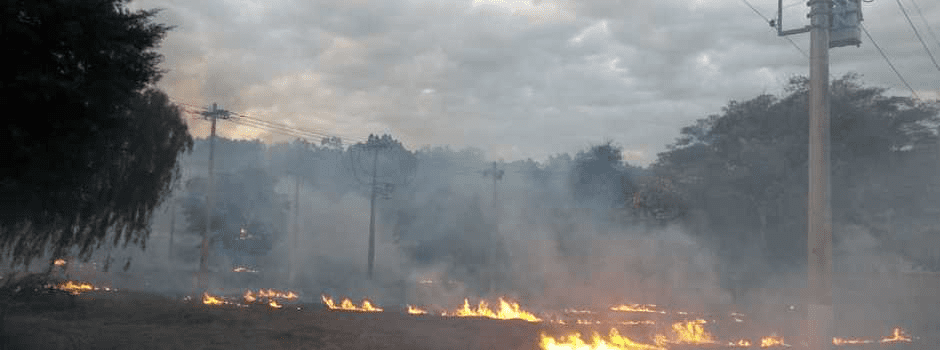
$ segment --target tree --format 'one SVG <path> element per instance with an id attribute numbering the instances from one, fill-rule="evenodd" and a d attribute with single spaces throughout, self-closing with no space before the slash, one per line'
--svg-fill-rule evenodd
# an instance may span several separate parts
<path id="1" fill-rule="evenodd" d="M 9 114 L 0 134 L 6 145 L 0 153 L 8 163 L 0 172 L 0 190 L 4 200 L 0 213 L 0 248 L 9 253 L 14 262 L 26 263 L 50 250 L 57 255 L 76 246 L 80 257 L 88 258 L 93 250 L 110 238 L 113 244 L 134 242 L 142 245 L 148 234 L 151 214 L 165 198 L 178 174 L 177 159 L 180 153 L 191 148 L 192 142 L 178 108 L 152 86 L 160 77 L 160 55 L 153 51 L 170 27 L 149 22 L 156 11 L 129 11 L 124 7 L 129 0 L 45 0 L 41 1 L 5 0 L 0 15 L 0 43 L 4 45 L 6 62 L 0 72 L 0 95 Z"/>
<path id="2" fill-rule="evenodd" d="M 783 97 L 761 95 L 744 102 L 731 101 L 718 115 L 710 116 L 682 129 L 680 138 L 662 154 L 652 168 L 656 174 L 675 183 L 689 208 L 705 218 L 703 226 L 692 230 L 725 252 L 726 266 L 754 266 L 755 260 L 743 265 L 743 259 L 760 257 L 775 266 L 800 264 L 806 260 L 806 209 L 808 138 L 808 79 L 800 77 L 791 80 Z M 889 209 L 909 208 L 905 218 L 924 216 L 917 207 L 906 205 L 922 195 L 927 176 L 910 176 L 923 172 L 903 165 L 911 150 L 929 149 L 935 152 L 937 139 L 934 130 L 940 121 L 937 102 L 920 102 L 904 97 L 884 96 L 886 89 L 862 85 L 857 75 L 849 74 L 831 82 L 832 192 L 834 231 L 850 224 L 873 227 L 871 220 Z"/>
<path id="3" fill-rule="evenodd" d="M 593 146 L 589 150 L 580 152 L 575 157 L 571 173 L 571 186 L 574 197 L 578 202 L 593 201 L 598 201 L 602 207 L 607 208 L 624 207 L 627 203 L 634 190 L 634 183 L 627 171 L 627 166 L 623 160 L 622 149 L 611 142 Z"/>

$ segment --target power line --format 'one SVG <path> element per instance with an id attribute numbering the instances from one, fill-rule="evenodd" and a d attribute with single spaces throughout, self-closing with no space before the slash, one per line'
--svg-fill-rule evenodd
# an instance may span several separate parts
<path id="1" fill-rule="evenodd" d="M 741 0 L 744 4 L 748 6 L 753 12 L 765 20 L 765 22 L 770 23 L 771 20 L 765 16 L 746 0 Z M 793 40 L 786 36 L 782 37 L 785 39 L 802 54 L 805 58 L 809 58 L 809 55 L 793 41 Z"/>
<path id="2" fill-rule="evenodd" d="M 926 18 L 923 14 L 919 6 L 916 2 L 915 0 L 911 0 L 911 1 L 914 6 L 915 10 L 916 10 L 923 21 L 928 30 L 928 32 L 932 37 L 939 47 L 940 47 L 940 41 L 930 25 Z"/>
<path id="3" fill-rule="evenodd" d="M 898 77 L 907 88 L 911 90 L 913 96 L 918 100 L 920 99 L 916 92 L 899 72 L 891 62 L 885 53 L 870 34 L 864 24 L 859 24 L 860 27 L 878 51 Z"/>
<path id="4" fill-rule="evenodd" d="M 915 35 L 922 45 L 924 49 L 939 72 L 940 70 L 940 64 L 938 64 L 935 58 L 928 48 L 926 43 L 921 36 L 918 31 L 900 0 L 896 0 L 897 3 L 902 12 L 913 30 Z"/>
<path id="5" fill-rule="evenodd" d="M 299 128 L 265 120 L 238 113 L 231 113 L 235 117 L 228 120 L 242 125 L 260 129 L 284 135 L 298 137 L 306 139 L 314 140 L 326 138 L 336 137 L 337 135 L 321 131 Z M 187 112 L 195 114 L 200 114 L 205 108 L 196 105 L 178 101 L 174 102 L 190 108 Z M 357 138 L 345 138 L 355 142 L 363 142 L 365 139 Z"/>

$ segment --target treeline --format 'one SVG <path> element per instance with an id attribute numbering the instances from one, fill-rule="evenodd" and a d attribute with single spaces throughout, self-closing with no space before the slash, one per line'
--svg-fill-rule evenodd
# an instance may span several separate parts
<path id="1" fill-rule="evenodd" d="M 609 141 L 572 154 L 558 154 L 544 161 L 521 160 L 508 163 L 488 161 L 480 150 L 430 146 L 410 151 L 389 136 L 371 136 L 367 143 L 345 146 L 332 142 L 320 144 L 297 142 L 267 146 L 257 141 L 218 140 L 216 145 L 217 197 L 215 216 L 218 240 L 249 226 L 276 241 L 287 236 L 293 199 L 288 190 L 276 191 L 277 185 L 294 186 L 298 180 L 304 189 L 336 203 L 348 196 L 371 198 L 373 165 L 378 180 L 380 240 L 397 244 L 418 264 L 445 261 L 469 274 L 492 258 L 508 265 L 506 249 L 487 252 L 492 243 L 505 248 L 505 233 L 529 221 L 549 221 L 560 253 L 578 256 L 578 240 L 583 239 L 570 214 L 599 223 L 612 235 L 635 234 L 670 225 L 681 226 L 701 244 L 719 253 L 724 278 L 758 283 L 767 272 L 799 269 L 806 259 L 806 217 L 808 114 L 806 78 L 793 78 L 782 96 L 762 95 L 743 102 L 732 101 L 719 112 L 681 129 L 679 138 L 646 169 L 627 164 L 618 145 Z M 863 85 L 857 76 L 848 75 L 831 83 L 832 198 L 836 248 L 841 240 L 866 231 L 876 238 L 884 250 L 904 257 L 922 268 L 940 270 L 940 257 L 917 242 L 938 238 L 934 217 L 940 209 L 938 122 L 938 104 L 885 95 L 885 89 Z M 191 233 L 199 233 L 205 224 L 204 179 L 208 148 L 206 140 L 196 140 L 194 152 L 183 161 L 186 182 L 182 201 Z M 387 143 L 378 148 L 369 145 L 379 141 Z M 312 236 L 330 232 L 304 232 Z M 495 235 L 497 225 L 504 234 Z"/>

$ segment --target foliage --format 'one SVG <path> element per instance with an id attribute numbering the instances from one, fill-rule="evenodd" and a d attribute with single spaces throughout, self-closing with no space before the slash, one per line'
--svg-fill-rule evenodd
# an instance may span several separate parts
<path id="1" fill-rule="evenodd" d="M 20 112 L 8 115 L 1 137 L 6 141 L 1 155 L 8 163 L 0 173 L 0 190 L 4 199 L 0 221 L 0 247 L 10 254 L 14 262 L 27 262 L 51 249 L 54 255 L 76 246 L 80 256 L 86 258 L 110 236 L 113 243 L 143 243 L 147 236 L 151 213 L 165 197 L 176 174 L 176 161 L 179 154 L 192 145 L 178 109 L 162 93 L 147 87 L 159 79 L 159 55 L 154 50 L 169 28 L 149 21 L 156 11 L 130 11 L 124 8 L 127 0 L 68 1 L 64 0 L 27 1 L 6 0 L 0 14 L 0 40 L 5 48 L 6 63 L 0 73 L 0 94 L 7 110 Z"/>
<path id="2" fill-rule="evenodd" d="M 681 130 L 681 136 L 659 158 L 652 168 L 658 176 L 675 184 L 684 199 L 675 205 L 688 208 L 705 219 L 694 230 L 708 241 L 715 242 L 731 261 L 752 257 L 752 252 L 760 252 L 772 265 L 801 264 L 806 258 L 806 209 L 808 137 L 807 79 L 793 78 L 784 97 L 761 95 L 744 102 L 731 101 L 720 113 L 700 120 Z M 926 188 L 924 175 L 909 179 L 907 184 L 897 181 L 899 175 L 917 173 L 920 169 L 897 167 L 909 154 L 935 148 L 937 140 L 933 131 L 938 122 L 938 109 L 935 103 L 916 102 L 909 98 L 886 96 L 885 89 L 863 86 L 856 75 L 849 74 L 831 83 L 831 141 L 833 217 L 837 231 L 849 223 L 871 227 L 869 220 L 890 207 L 902 208 L 905 202 L 922 196 L 910 191 L 910 181 Z M 924 214 L 911 212 L 909 217 Z"/>
<path id="3" fill-rule="evenodd" d="M 225 249 L 235 249 L 238 240 L 243 231 L 264 241 L 271 242 L 283 238 L 289 204 L 285 196 L 274 191 L 277 178 L 258 168 L 244 168 L 233 172 L 217 174 L 213 184 L 214 188 L 211 243 L 220 242 Z M 181 201 L 188 231 L 192 233 L 201 234 L 206 229 L 206 198 L 207 178 L 197 177 L 187 181 L 185 194 Z M 256 254 L 266 253 L 266 249 Z"/>

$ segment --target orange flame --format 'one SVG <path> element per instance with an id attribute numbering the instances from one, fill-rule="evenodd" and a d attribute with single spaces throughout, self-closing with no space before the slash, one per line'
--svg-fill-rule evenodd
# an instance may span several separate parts
<path id="1" fill-rule="evenodd" d="M 638 343 L 626 337 L 621 336 L 617 330 L 612 328 L 606 340 L 601 337 L 597 332 L 592 333 L 591 343 L 582 342 L 580 333 L 574 333 L 570 335 L 560 337 L 556 339 L 541 333 L 539 345 L 541 349 L 546 350 L 665 350 L 665 348 L 660 346 L 648 344 Z"/>
<path id="2" fill-rule="evenodd" d="M 701 319 L 684 322 L 678 322 L 673 324 L 672 327 L 676 339 L 673 341 L 669 341 L 664 335 L 657 335 L 656 340 L 657 344 L 662 345 L 666 343 L 689 344 L 712 344 L 716 343 L 712 335 L 705 330 L 703 325 L 707 322 Z"/>
<path id="3" fill-rule="evenodd" d="M 278 304 L 276 300 L 270 300 L 268 304 L 270 306 L 274 308 L 282 308 L 282 305 Z"/>
<path id="4" fill-rule="evenodd" d="M 760 347 L 763 348 L 773 347 L 780 346 L 788 347 L 790 346 L 784 343 L 784 338 L 774 335 L 769 336 L 761 338 L 761 343 Z"/>
<path id="5" fill-rule="evenodd" d="M 743 347 L 747 348 L 751 346 L 751 342 L 745 339 L 741 339 L 736 342 L 729 342 L 728 346 L 735 347 Z"/>
<path id="6" fill-rule="evenodd" d="M 485 301 L 481 300 L 476 309 L 472 309 L 469 304 L 468 299 L 466 299 L 462 308 L 457 310 L 451 315 L 442 312 L 442 316 L 473 317 L 483 317 L 506 320 L 511 319 L 520 319 L 532 322 L 539 322 L 542 320 L 533 314 L 526 311 L 522 310 L 518 303 L 510 302 L 505 301 L 503 298 L 499 298 L 500 306 L 499 310 L 495 312 L 490 309 Z"/>
<path id="7" fill-rule="evenodd" d="M 224 303 L 223 299 L 219 297 L 217 297 L 210 295 L 206 292 L 204 292 L 202 300 L 203 304 L 210 305 L 220 305 Z"/>
<path id="8" fill-rule="evenodd" d="M 249 289 L 248 292 L 247 290 L 243 296 L 243 299 L 248 303 L 252 303 L 256 301 L 257 299 L 254 295 Z"/>
<path id="9" fill-rule="evenodd" d="M 411 305 L 408 305 L 408 313 L 414 315 L 427 314 L 427 311 L 421 309 Z"/>
<path id="10" fill-rule="evenodd" d="M 54 261 L 54 265 L 57 266 L 63 266 L 66 264 L 66 260 L 62 259 L 55 259 Z"/>
<path id="11" fill-rule="evenodd" d="M 358 311 L 363 312 L 381 312 L 385 310 L 375 307 L 367 300 L 363 300 L 361 307 L 358 307 L 351 302 L 348 298 L 343 299 L 340 305 L 336 305 L 332 299 L 324 295 L 321 295 L 321 299 L 328 308 L 332 310 Z"/>
<path id="12" fill-rule="evenodd" d="M 643 305 L 639 304 L 623 304 L 615 306 L 609 308 L 614 311 L 631 312 L 635 312 L 658 313 L 665 314 L 665 311 L 659 311 L 655 309 L 656 305 L 652 304 L 647 304 Z"/>
<path id="13" fill-rule="evenodd" d="M 54 288 L 66 291 L 74 295 L 77 295 L 83 292 L 95 290 L 97 289 L 91 284 L 86 282 L 69 281 L 61 283 Z"/>
<path id="14" fill-rule="evenodd" d="M 897 342 L 912 342 L 911 337 L 904 332 L 901 328 L 895 327 L 892 336 L 883 338 L 880 342 L 882 343 Z"/>

